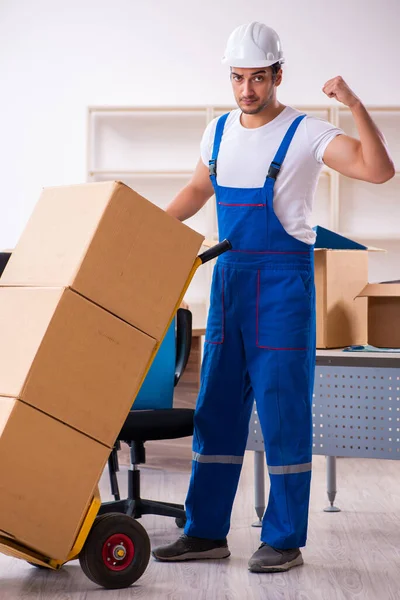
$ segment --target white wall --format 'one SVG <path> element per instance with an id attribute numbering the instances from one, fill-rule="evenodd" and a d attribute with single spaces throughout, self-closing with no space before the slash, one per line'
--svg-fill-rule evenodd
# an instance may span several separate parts
<path id="1" fill-rule="evenodd" d="M 326 80 L 338 74 L 343 75 L 366 104 L 400 104 L 400 80 L 397 75 L 400 52 L 399 28 L 400 0 L 341 0 L 326 2 L 319 0 L 182 0 L 34 0 L 0 0 L 0 173 L 2 186 L 0 193 L 0 248 L 13 247 L 43 186 L 83 182 L 85 178 L 86 154 L 86 106 L 93 104 L 195 104 L 232 102 L 229 79 L 220 62 L 226 39 L 232 29 L 243 22 L 258 20 L 268 23 L 279 32 L 287 59 L 284 83 L 281 89 L 281 100 L 286 103 L 329 103 L 320 90 Z"/>

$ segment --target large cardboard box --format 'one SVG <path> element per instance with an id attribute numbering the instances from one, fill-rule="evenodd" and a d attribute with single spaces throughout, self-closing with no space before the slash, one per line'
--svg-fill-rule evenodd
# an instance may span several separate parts
<path id="1" fill-rule="evenodd" d="M 376 347 L 389 348 L 400 348 L 400 281 L 395 281 L 391 282 L 367 284 L 360 294 L 360 297 L 368 300 L 368 343 Z"/>
<path id="2" fill-rule="evenodd" d="M 351 345 L 363 345 L 367 343 L 368 328 L 367 311 L 367 303 L 365 298 L 356 298 L 368 279 L 368 253 L 361 251 L 324 250 L 315 252 L 316 311 L 317 315 L 317 348 L 339 348 Z"/>
<path id="3" fill-rule="evenodd" d="M 14 398 L 0 397 L 0 533 L 10 537 L 50 558 L 64 560 L 70 552 L 109 454 L 109 450 L 101 444 Z"/>
<path id="4" fill-rule="evenodd" d="M 355 242 L 321 227 L 317 227 L 317 238 L 314 255 L 315 264 L 317 334 L 317 348 L 339 348 L 351 345 L 363 345 L 367 343 L 368 328 L 367 307 L 367 302 L 366 298 L 357 297 L 368 282 L 368 248 Z"/>
<path id="5" fill-rule="evenodd" d="M 159 341 L 178 302 L 192 266 L 204 238 L 123 184 L 115 181 L 72 186 L 48 188 L 44 190 L 22 235 L 2 275 L 1 286 L 69 287 Z"/>
<path id="6" fill-rule="evenodd" d="M 112 447 L 139 388 L 156 343 L 154 339 L 131 326 L 68 288 L 0 288 L 0 395 L 17 398 L 108 446 Z M 25 443 L 22 437 L 16 437 L 16 443 Z"/>

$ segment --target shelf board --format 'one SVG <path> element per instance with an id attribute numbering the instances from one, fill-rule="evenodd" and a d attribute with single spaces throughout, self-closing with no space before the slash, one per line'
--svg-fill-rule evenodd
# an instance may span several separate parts
<path id="1" fill-rule="evenodd" d="M 197 116 L 202 115 L 206 116 L 207 111 L 220 112 L 229 112 L 238 108 L 235 104 L 229 105 L 213 105 L 191 106 L 131 106 L 127 105 L 123 106 L 116 105 L 90 106 L 87 108 L 89 114 L 98 113 L 122 113 L 143 114 L 156 113 L 162 115 L 169 115 L 173 114 L 182 115 L 190 115 Z M 294 108 L 302 112 L 316 112 L 333 110 L 341 114 L 352 115 L 351 110 L 345 106 L 340 106 L 336 103 L 328 103 L 319 105 L 290 105 Z M 366 109 L 370 112 L 389 113 L 400 113 L 400 106 L 388 106 L 366 105 Z"/>
<path id="2" fill-rule="evenodd" d="M 356 241 L 361 240 L 394 241 L 400 241 L 400 233 L 377 234 L 372 232 L 361 233 L 351 232 L 347 232 L 341 233 L 340 231 L 340 235 Z"/>
<path id="3" fill-rule="evenodd" d="M 148 177 L 152 176 L 159 177 L 185 177 L 190 176 L 193 174 L 195 167 L 192 169 L 176 171 L 160 170 L 147 170 L 139 171 L 133 170 L 103 169 L 93 169 L 88 172 L 90 176 L 100 175 L 119 176 L 131 176 Z M 329 176 L 332 175 L 332 169 L 327 167 L 323 167 L 320 174 Z"/>
<path id="4" fill-rule="evenodd" d="M 113 113 L 117 114 L 122 113 L 130 113 L 138 115 L 144 114 L 149 116 L 149 113 L 157 113 L 157 115 L 172 115 L 176 114 L 180 116 L 183 114 L 186 116 L 206 116 L 207 111 L 206 107 L 184 107 L 170 106 L 172 107 L 164 106 L 160 107 L 154 106 L 111 106 L 89 106 L 88 109 L 89 114 L 96 113 Z"/>
<path id="5" fill-rule="evenodd" d="M 332 173 L 336 173 L 341 177 L 345 177 L 354 181 L 361 181 L 361 183 L 367 183 L 369 182 L 364 182 L 361 180 L 354 180 L 350 177 L 347 177 L 343 175 L 337 171 L 328 167 L 324 166 L 321 170 L 321 174 L 326 175 L 332 175 Z M 400 175 L 400 170 L 396 170 L 394 176 L 397 177 Z"/>
<path id="6" fill-rule="evenodd" d="M 377 105 L 364 105 L 368 112 L 391 113 L 389 112 L 396 113 L 400 113 L 400 107 L 398 106 L 392 105 L 394 106 L 386 105 L 379 106 Z M 347 113 L 351 114 L 351 109 L 345 106 L 339 106 L 337 107 L 340 113 Z"/>
<path id="7" fill-rule="evenodd" d="M 320 111 L 327 110 L 331 108 L 339 108 L 336 102 L 328 102 L 325 104 L 291 104 L 289 105 L 298 110 L 305 110 Z M 234 110 L 238 108 L 238 106 L 233 104 L 219 104 L 221 105 L 215 104 L 217 105 L 207 105 L 207 107 L 213 109 L 214 111 L 227 110 Z M 396 110 L 400 110 L 398 106 Z"/>
<path id="8" fill-rule="evenodd" d="M 100 175 L 114 177 L 122 177 L 126 176 L 137 177 L 169 177 L 173 178 L 188 177 L 192 175 L 195 169 L 189 170 L 174 171 L 160 170 L 148 170 L 143 171 L 129 170 L 92 169 L 94 170 L 89 170 L 89 176 L 93 176 Z"/>

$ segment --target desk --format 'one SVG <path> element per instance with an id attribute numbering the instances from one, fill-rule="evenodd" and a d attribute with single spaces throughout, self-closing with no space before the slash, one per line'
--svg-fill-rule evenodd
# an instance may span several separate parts
<path id="1" fill-rule="evenodd" d="M 336 494 L 336 457 L 378 458 L 400 460 L 400 353 L 343 352 L 339 350 L 317 350 L 313 401 L 313 454 L 325 455 L 327 459 L 327 492 L 329 503 L 326 512 L 337 512 L 341 510 L 334 505 Z M 265 509 L 264 445 L 255 405 L 249 431 L 247 450 L 254 450 L 255 490 L 255 509 L 259 520 L 253 526 L 259 526 Z"/>

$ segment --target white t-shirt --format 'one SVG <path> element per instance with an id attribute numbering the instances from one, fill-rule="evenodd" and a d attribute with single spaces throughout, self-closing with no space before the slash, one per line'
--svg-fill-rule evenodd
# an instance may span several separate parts
<path id="1" fill-rule="evenodd" d="M 323 162 L 324 152 L 331 140 L 344 132 L 324 120 L 307 115 L 298 127 L 276 181 L 274 191 L 274 211 L 287 233 L 306 243 L 312 244 L 315 240 L 315 234 L 310 224 L 314 196 Z M 239 108 L 231 112 L 227 119 L 218 157 L 217 174 L 217 181 L 219 185 L 227 187 L 254 188 L 263 186 L 271 163 L 290 125 L 301 112 L 287 106 L 275 119 L 263 126 L 253 129 L 244 128 L 240 121 L 241 112 Z M 201 143 L 201 159 L 207 167 L 211 158 L 217 118 L 206 127 Z"/>

